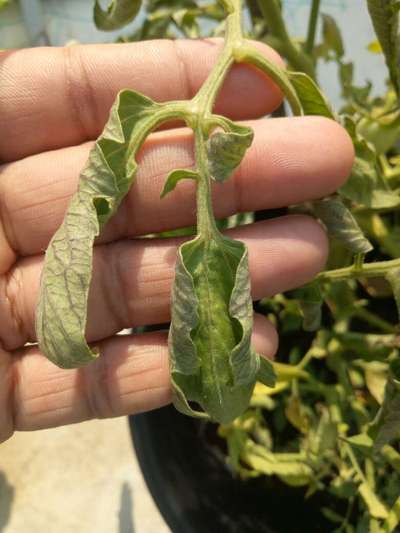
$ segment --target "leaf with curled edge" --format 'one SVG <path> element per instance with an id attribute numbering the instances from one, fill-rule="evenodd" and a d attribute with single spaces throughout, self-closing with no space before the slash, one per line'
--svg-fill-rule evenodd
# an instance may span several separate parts
<path id="1" fill-rule="evenodd" d="M 329 103 L 317 85 L 307 74 L 300 72 L 288 72 L 287 74 L 296 92 L 302 107 L 304 115 L 319 116 L 323 116 L 335 120 L 335 116 Z"/>
<path id="2" fill-rule="evenodd" d="M 354 254 L 365 254 L 371 251 L 373 247 L 363 233 L 356 220 L 350 211 L 339 198 L 326 198 L 324 200 L 313 202 L 313 208 L 316 215 L 323 223 L 326 227 L 329 235 L 336 238 Z"/>
<path id="3" fill-rule="evenodd" d="M 178 169 L 169 173 L 166 180 L 164 187 L 160 195 L 160 198 L 164 198 L 168 193 L 172 192 L 180 181 L 186 179 L 191 179 L 196 180 L 198 177 L 198 172 L 188 169 Z"/>
<path id="4" fill-rule="evenodd" d="M 299 289 L 294 292 L 296 298 L 298 299 L 300 308 L 303 316 L 303 329 L 306 331 L 315 331 L 320 328 L 321 324 L 322 314 L 323 297 L 319 283 L 316 281 L 308 284 Z"/>
<path id="5" fill-rule="evenodd" d="M 232 173 L 240 164 L 247 150 L 252 143 L 254 135 L 252 130 L 248 127 L 236 124 L 224 118 L 224 122 L 228 131 L 214 133 L 209 139 L 207 143 L 207 154 L 210 174 L 213 179 L 218 182 L 223 182 L 229 178 Z"/>
<path id="6" fill-rule="evenodd" d="M 391 80 L 397 95 L 400 96 L 400 49 L 399 26 L 399 2 L 395 0 L 367 0 L 368 9 L 371 17 L 375 32 L 377 36 L 385 57 Z"/>
<path id="7" fill-rule="evenodd" d="M 111 31 L 119 29 L 130 23 L 136 16 L 140 10 L 142 2 L 141 0 L 111 0 L 106 10 L 103 10 L 100 4 L 99 0 L 95 0 L 94 11 L 94 21 L 97 28 L 104 31 Z"/>
<path id="8" fill-rule="evenodd" d="M 91 361 L 98 355 L 96 350 L 92 351 L 86 343 L 85 334 L 88 295 L 91 277 L 93 248 L 94 239 L 99 235 L 101 229 L 114 214 L 132 184 L 137 166 L 135 157 L 146 135 L 161 122 L 165 113 L 165 106 L 154 102 L 141 94 L 126 90 L 121 92 L 112 108 L 109 120 L 102 134 L 91 151 L 88 162 L 81 175 L 77 191 L 71 201 L 63 223 L 53 237 L 47 249 L 42 276 L 36 322 L 36 331 L 40 348 L 47 357 L 60 367 L 69 368 L 82 366 Z"/>
<path id="9" fill-rule="evenodd" d="M 210 237 L 199 236 L 181 246 L 179 251 L 172 297 L 172 318 L 169 339 L 171 370 L 175 406 L 180 411 L 193 416 L 207 416 L 220 423 L 228 423 L 244 412 L 248 405 L 260 368 L 260 357 L 252 350 L 250 342 L 252 330 L 253 314 L 248 267 L 248 253 L 244 244 L 216 233 Z M 196 402 L 204 411 L 191 409 L 190 402 Z M 271 375 L 267 381 L 273 382 Z"/>

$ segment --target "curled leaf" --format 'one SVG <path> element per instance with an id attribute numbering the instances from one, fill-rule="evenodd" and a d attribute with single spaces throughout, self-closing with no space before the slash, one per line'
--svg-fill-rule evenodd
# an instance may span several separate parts
<path id="1" fill-rule="evenodd" d="M 51 361 L 63 368 L 79 367 L 89 362 L 98 355 L 96 350 L 92 351 L 87 344 L 85 338 L 88 293 L 91 279 L 93 244 L 101 229 L 114 214 L 133 181 L 137 165 L 135 160 L 135 156 L 146 134 L 162 120 L 164 113 L 164 107 L 138 93 L 131 91 L 121 91 L 111 111 L 109 120 L 103 133 L 91 151 L 88 162 L 81 174 L 78 189 L 71 201 L 63 223 L 52 239 L 47 250 L 42 275 L 36 323 L 37 336 L 41 350 Z"/>
<path id="2" fill-rule="evenodd" d="M 241 162 L 247 150 L 250 146 L 252 142 L 254 134 L 250 128 L 244 126 L 238 125 L 224 119 L 229 126 L 229 131 L 225 132 L 218 132 L 212 135 L 207 143 L 207 153 L 209 164 L 209 169 L 211 177 L 218 182 L 222 182 L 229 178 L 232 173 Z"/>
<path id="3" fill-rule="evenodd" d="M 163 198 L 170 192 L 174 190 L 179 181 L 186 179 L 190 179 L 197 180 L 198 176 L 197 172 L 187 169 L 180 169 L 172 171 L 167 178 L 163 189 L 161 193 L 160 197 Z"/>
<path id="4" fill-rule="evenodd" d="M 274 368 L 271 362 L 264 358 L 265 357 L 260 356 L 260 367 L 257 374 L 257 381 L 270 388 L 275 386 L 277 378 Z"/>
<path id="5" fill-rule="evenodd" d="M 328 234 L 342 242 L 354 255 L 367 253 L 373 249 L 372 245 L 364 235 L 356 220 L 350 211 L 339 198 L 327 198 L 313 203 L 314 212 L 321 220 L 327 228 Z"/>
<path id="6" fill-rule="evenodd" d="M 99 0 L 95 0 L 94 13 L 94 21 L 98 29 L 105 31 L 111 31 L 119 29 L 130 23 L 137 15 L 141 7 L 141 0 L 111 0 L 106 10 L 103 10 L 100 4 Z"/>
<path id="7" fill-rule="evenodd" d="M 312 282 L 297 290 L 294 293 L 299 302 L 300 307 L 303 315 L 303 329 L 306 331 L 315 331 L 321 326 L 322 310 L 323 298 L 320 286 L 318 282 Z"/>
<path id="8" fill-rule="evenodd" d="M 231 240 L 217 234 L 212 238 L 199 236 L 181 246 L 178 257 L 172 300 L 172 318 L 169 339 L 172 381 L 175 392 L 174 405 L 180 410 L 187 413 L 191 402 L 196 402 L 212 419 L 222 423 L 228 423 L 242 413 L 249 403 L 260 365 L 260 358 L 250 347 L 253 313 L 248 270 L 248 254 L 243 243 Z M 202 413 L 193 409 L 190 413 L 195 416 Z"/>
<path id="9" fill-rule="evenodd" d="M 300 72 L 288 72 L 288 77 L 294 88 L 299 99 L 305 115 L 309 115 L 324 116 L 328 118 L 335 119 L 335 117 L 329 103 L 317 85 L 307 74 Z"/>

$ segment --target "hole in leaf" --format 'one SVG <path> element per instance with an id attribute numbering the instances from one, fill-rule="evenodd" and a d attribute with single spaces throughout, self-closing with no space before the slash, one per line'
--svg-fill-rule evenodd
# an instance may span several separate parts
<path id="1" fill-rule="evenodd" d="M 108 202 L 105 198 L 99 197 L 98 198 L 94 198 L 93 203 L 97 213 L 98 217 L 104 216 L 108 214 L 110 210 L 109 204 Z"/>

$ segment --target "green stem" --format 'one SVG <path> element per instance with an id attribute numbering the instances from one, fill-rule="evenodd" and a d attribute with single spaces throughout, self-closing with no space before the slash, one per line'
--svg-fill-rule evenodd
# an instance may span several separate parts
<path id="1" fill-rule="evenodd" d="M 235 51 L 235 60 L 240 63 L 243 62 L 252 64 L 261 70 L 277 84 L 284 94 L 290 105 L 294 115 L 303 115 L 302 107 L 296 92 L 285 72 L 270 61 L 255 48 L 251 46 L 239 46 Z"/>
<path id="2" fill-rule="evenodd" d="M 339 281 L 357 278 L 380 277 L 384 277 L 391 269 L 400 267 L 400 259 L 395 259 L 393 260 L 363 264 L 361 268 L 354 268 L 354 264 L 352 266 L 320 273 L 316 278 L 319 281 Z"/>
<path id="3" fill-rule="evenodd" d="M 270 34 L 281 42 L 280 51 L 286 58 L 294 69 L 304 72 L 313 78 L 315 78 L 315 70 L 312 62 L 306 53 L 305 53 L 296 46 L 291 39 L 287 31 L 280 7 L 277 0 L 258 0 L 259 7 L 267 24 Z"/>
<path id="4" fill-rule="evenodd" d="M 389 334 L 393 334 L 397 331 L 395 326 L 366 309 L 363 307 L 357 307 L 354 312 L 354 315 L 374 327 L 376 327 Z"/>
<path id="5" fill-rule="evenodd" d="M 211 189 L 207 161 L 206 144 L 201 126 L 195 130 L 195 148 L 197 167 L 199 176 L 197 190 L 197 231 L 204 239 L 209 239 L 218 235 L 219 231 L 216 225 L 215 218 L 213 213 L 211 197 Z"/>
<path id="6" fill-rule="evenodd" d="M 315 41 L 316 32 L 319 12 L 320 6 L 320 0 L 313 0 L 310 12 L 308 27 L 307 38 L 305 46 L 305 52 L 311 56 L 313 52 Z"/>
<path id="7" fill-rule="evenodd" d="M 242 26 L 242 0 L 221 0 L 228 14 L 226 21 L 225 45 L 216 65 L 210 73 L 200 90 L 190 103 L 190 108 L 192 112 L 193 120 L 191 125 L 195 135 L 195 147 L 197 168 L 199 175 L 197 191 L 197 225 L 198 233 L 207 238 L 219 236 L 213 212 L 211 198 L 211 189 L 207 158 L 206 142 L 209 132 L 206 126 L 210 121 L 214 104 L 220 89 L 234 61 L 234 49 L 243 43 Z"/>

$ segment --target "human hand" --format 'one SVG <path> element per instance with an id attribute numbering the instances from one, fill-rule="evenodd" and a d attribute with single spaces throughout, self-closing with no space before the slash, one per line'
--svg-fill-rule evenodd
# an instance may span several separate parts
<path id="1" fill-rule="evenodd" d="M 94 255 L 94 270 L 89 302 L 87 339 L 99 347 L 102 355 L 85 369 L 61 370 L 46 359 L 35 345 L 25 345 L 35 341 L 35 314 L 44 250 L 62 219 L 93 141 L 100 133 L 117 92 L 127 86 L 159 101 L 187 98 L 196 93 L 219 54 L 220 41 L 156 41 L 126 45 L 79 46 L 67 48 L 49 48 L 4 52 L 0 57 L 0 157 L 4 163 L 0 168 L 0 442 L 11 436 L 14 430 L 30 430 L 83 421 L 90 418 L 118 416 L 158 407 L 170 401 L 167 340 L 165 331 L 116 337 L 122 328 L 168 322 L 177 239 L 133 239 L 138 236 L 193 224 L 195 220 L 194 185 L 185 182 L 163 200 L 159 198 L 167 172 L 174 168 L 189 168 L 193 163 L 191 136 L 188 129 L 166 129 L 151 136 L 140 153 L 137 179 L 119 211 L 98 240 Z M 256 137 L 237 173 L 228 182 L 214 186 L 214 204 L 218 218 L 240 212 L 287 206 L 330 194 L 344 182 L 351 168 L 353 153 L 351 141 L 339 125 L 326 119 L 312 117 L 253 120 L 274 110 L 281 102 L 280 92 L 264 75 L 247 66 L 236 66 L 229 75 L 218 101 L 218 112 L 239 120 L 250 120 Z M 237 228 L 230 233 L 248 244 L 253 296 L 257 299 L 304 284 L 323 267 L 327 254 L 327 241 L 320 224 L 305 216 L 292 215 Z M 253 344 L 258 352 L 272 357 L 277 347 L 277 332 L 265 318 L 256 316 Z M 272 59 L 281 60 L 265 46 L 260 49 Z"/>

